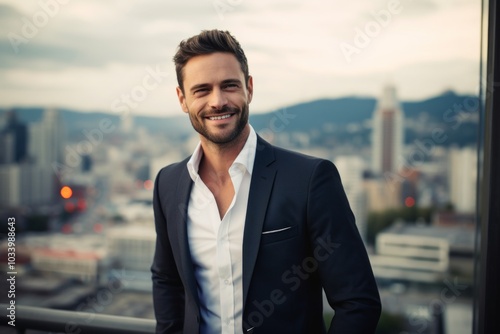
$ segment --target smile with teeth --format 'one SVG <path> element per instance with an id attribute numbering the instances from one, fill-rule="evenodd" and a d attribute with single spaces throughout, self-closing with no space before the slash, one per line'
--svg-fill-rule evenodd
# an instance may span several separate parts
<path id="1" fill-rule="evenodd" d="M 225 114 L 227 115 L 215 116 L 209 117 L 210 120 L 219 120 L 226 119 L 232 116 L 232 114 Z"/>

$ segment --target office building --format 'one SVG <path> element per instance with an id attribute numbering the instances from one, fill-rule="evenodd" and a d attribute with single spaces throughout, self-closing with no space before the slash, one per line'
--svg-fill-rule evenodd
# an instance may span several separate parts
<path id="1" fill-rule="evenodd" d="M 476 209 L 477 179 L 477 149 L 472 147 L 458 148 L 455 147 L 450 149 L 448 163 L 448 178 L 450 201 L 456 211 L 462 213 L 474 213 Z"/>
<path id="2" fill-rule="evenodd" d="M 28 133 L 26 124 L 19 121 L 15 112 L 13 111 L 8 111 L 5 115 L 4 126 L 0 130 L 0 164 L 21 163 L 27 159 Z"/>
<path id="3" fill-rule="evenodd" d="M 18 242 L 18 248 L 30 256 L 32 269 L 40 274 L 53 275 L 59 277 L 70 278 L 89 283 L 98 283 L 100 277 L 107 265 L 107 256 L 105 242 L 102 236 L 90 236 L 88 235 L 83 238 L 78 235 L 74 235 L 52 234 L 54 235 L 28 236 L 21 238 Z"/>
<path id="4" fill-rule="evenodd" d="M 57 110 L 51 109 L 45 109 L 43 116 L 42 121 L 31 125 L 30 130 L 29 151 L 30 155 L 33 159 L 34 163 L 40 166 L 47 166 L 52 167 L 55 162 L 61 163 L 65 163 L 63 155 L 63 150 L 65 142 L 65 135 L 62 121 Z"/>
<path id="5" fill-rule="evenodd" d="M 153 258 L 155 249 L 156 234 L 153 226 L 141 225 L 121 225 L 108 229 L 107 233 L 108 247 L 109 253 L 115 263 L 121 268 L 125 270 L 136 271 L 149 272 Z"/>
<path id="6" fill-rule="evenodd" d="M 370 212 L 378 212 L 401 207 L 402 182 L 396 180 L 377 178 L 369 178 L 364 180 L 364 189 L 367 199 L 367 210 Z"/>
<path id="7" fill-rule="evenodd" d="M 451 272 L 462 279 L 473 280 L 474 229 L 466 229 L 454 226 L 436 226 L 396 223 L 376 236 L 376 254 L 370 257 L 375 276 L 380 279 L 398 280 L 428 283 L 439 282 L 448 276 Z"/>
<path id="8" fill-rule="evenodd" d="M 383 176 L 387 174 L 398 172 L 399 166 L 402 159 L 404 140 L 404 115 L 396 95 L 396 89 L 392 86 L 386 86 L 383 90 L 382 94 L 378 101 L 373 115 L 372 150 L 372 171 L 377 175 Z"/>
<path id="9" fill-rule="evenodd" d="M 52 169 L 45 167 L 46 168 L 32 164 L 22 163 L 24 164 L 12 164 L 0 165 L 0 202 L 2 206 L 11 207 L 29 206 L 44 205 L 49 204 L 53 196 L 48 193 L 48 191 L 54 191 L 54 184 L 52 178 Z"/>

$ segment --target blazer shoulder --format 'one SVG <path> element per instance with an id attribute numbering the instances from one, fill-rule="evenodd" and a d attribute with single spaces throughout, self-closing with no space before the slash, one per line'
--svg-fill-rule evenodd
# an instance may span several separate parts
<path id="1" fill-rule="evenodd" d="M 331 161 L 326 159 L 317 157 L 299 152 L 286 149 L 274 146 L 273 146 L 275 151 L 276 159 L 279 163 L 289 164 L 296 167 L 306 167 L 313 168 L 319 165 L 334 165 Z"/>
<path id="2" fill-rule="evenodd" d="M 186 172 L 187 172 L 187 162 L 189 161 L 190 157 L 188 157 L 182 161 L 171 164 L 164 167 L 157 173 L 157 183 L 161 183 L 167 181 L 178 180 L 181 175 Z"/>
<path id="3" fill-rule="evenodd" d="M 313 156 L 276 146 L 268 142 L 259 136 L 258 137 L 258 142 L 256 160 L 260 162 L 260 163 L 269 164 L 289 169 L 290 165 L 295 170 L 307 171 L 308 170 L 313 171 L 318 167 L 325 168 L 328 170 L 337 170 L 333 162 L 326 159 Z"/>

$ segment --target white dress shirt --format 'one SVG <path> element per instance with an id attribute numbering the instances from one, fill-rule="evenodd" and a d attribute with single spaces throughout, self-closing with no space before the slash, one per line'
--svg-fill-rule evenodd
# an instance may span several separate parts
<path id="1" fill-rule="evenodd" d="M 242 332 L 243 289 L 242 284 L 242 252 L 243 236 L 251 178 L 255 156 L 257 141 L 257 137 L 254 129 L 250 127 L 250 133 L 243 148 L 229 169 L 230 175 L 234 189 L 234 197 L 224 217 L 220 219 L 219 211 L 214 196 L 198 174 L 199 164 L 203 154 L 201 144 L 198 145 L 187 165 L 188 170 L 194 183 L 191 191 L 188 209 L 188 219 L 187 224 L 189 245 L 196 278 L 202 318 L 200 333 L 205 334 L 233 334 Z"/>

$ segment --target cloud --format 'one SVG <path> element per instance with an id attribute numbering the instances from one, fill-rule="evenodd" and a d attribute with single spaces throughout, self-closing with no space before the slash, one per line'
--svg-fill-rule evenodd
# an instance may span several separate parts
<path id="1" fill-rule="evenodd" d="M 15 8 L 10 5 L 0 3 L 0 19 L 5 20 L 9 20 L 13 17 L 19 16 L 20 14 Z"/>
<path id="2" fill-rule="evenodd" d="M 161 114 L 179 111 L 175 95 L 175 76 L 171 59 L 179 42 L 205 29 L 217 28 L 231 31 L 239 40 L 246 52 L 255 82 L 256 97 L 252 104 L 253 110 L 262 111 L 312 98 L 362 94 L 378 94 L 377 88 L 390 73 L 401 86 L 402 95 L 406 98 L 438 93 L 443 87 L 454 85 L 460 89 L 470 89 L 479 79 L 472 75 L 479 62 L 480 0 L 369 0 L 339 3 L 319 0 L 305 2 L 296 0 L 252 1 L 207 0 L 167 1 L 156 0 L 144 1 L 100 0 L 71 1 L 60 7 L 27 43 L 20 44 L 16 54 L 8 35 L 13 32 L 23 37 L 23 23 L 30 21 L 43 10 L 38 1 L 0 0 L 0 62 L 1 101 L 5 106 L 24 104 L 52 104 L 87 110 L 110 110 L 111 101 L 141 81 L 145 68 L 159 66 L 169 71 L 170 77 L 137 108 L 137 112 Z M 380 28 L 363 47 L 356 46 L 356 35 L 379 23 Z M 399 11 L 392 14 L 387 24 L 382 25 L 377 19 L 395 1 L 399 3 Z M 344 42 L 358 48 L 349 61 L 341 47 Z M 224 11 L 213 4 L 225 4 Z"/>

